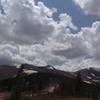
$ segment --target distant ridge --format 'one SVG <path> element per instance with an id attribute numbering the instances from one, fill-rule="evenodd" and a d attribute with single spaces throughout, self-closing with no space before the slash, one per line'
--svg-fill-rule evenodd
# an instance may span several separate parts
<path id="1" fill-rule="evenodd" d="M 45 93 L 45 92 L 48 93 L 50 86 L 54 88 L 54 91 L 59 92 L 63 95 L 81 95 L 86 96 L 93 95 L 95 93 L 99 93 L 100 91 L 100 69 L 93 68 L 83 69 L 79 70 L 75 72 L 69 72 L 56 69 L 55 68 L 55 67 L 49 65 L 45 66 L 37 66 L 29 64 L 21 64 L 19 68 L 17 66 L 1 65 L 0 66 L 0 86 L 1 90 L 8 86 L 9 83 L 9 89 L 13 89 L 11 88 L 16 85 L 17 86 L 22 86 L 22 89 L 25 91 L 31 91 L 29 90 L 35 91 L 33 90 L 39 91 L 36 93 L 41 93 L 41 91 Z M 25 72 L 26 70 L 28 71 L 32 70 L 37 72 L 34 73 L 34 72 L 30 74 Z M 16 84 L 16 82 L 21 84 Z M 55 90 L 58 89 L 57 91 Z"/>
<path id="2" fill-rule="evenodd" d="M 62 75 L 66 77 L 72 78 L 76 78 L 79 72 L 81 76 L 81 79 L 85 82 L 89 81 L 89 82 L 93 83 L 91 82 L 100 83 L 100 69 L 98 68 L 91 68 L 85 69 L 87 68 L 80 70 L 79 70 L 75 72 L 68 72 L 56 69 L 52 66 L 49 65 L 45 66 L 37 66 L 29 64 L 23 64 L 19 66 L 23 66 L 23 69 L 27 70 L 31 70 L 36 71 L 42 73 L 47 73 L 59 75 Z M 13 77 L 17 75 L 18 70 L 17 66 L 4 65 L 0 65 L 0 80 L 1 80 Z"/>

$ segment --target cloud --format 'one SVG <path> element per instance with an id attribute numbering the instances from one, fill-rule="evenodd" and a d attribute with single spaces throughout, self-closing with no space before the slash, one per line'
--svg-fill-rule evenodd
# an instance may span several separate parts
<path id="1" fill-rule="evenodd" d="M 99 59 L 99 55 L 100 57 L 99 53 L 100 47 L 98 46 L 100 42 L 100 22 L 98 21 L 99 22 L 95 22 L 93 23 L 91 28 L 82 28 L 81 32 L 79 33 L 82 33 L 82 36 L 85 42 L 84 42 L 88 49 L 91 55 L 92 56 Z"/>
<path id="2" fill-rule="evenodd" d="M 85 13 L 90 14 L 96 15 L 100 16 L 100 0 L 72 0 L 83 9 Z"/>
<path id="3" fill-rule="evenodd" d="M 91 27 L 82 27 L 80 31 L 75 34 L 71 33 L 75 30 L 77 30 L 77 28 L 73 23 L 71 16 L 70 16 L 66 13 L 60 13 L 59 18 L 56 22 L 53 18 L 53 14 L 56 13 L 56 8 L 48 8 L 41 2 L 34 3 L 36 2 L 32 0 L 3 0 L 2 5 L 3 3 L 3 8 L 5 12 L 5 14 L 0 14 L 0 64 L 17 64 L 28 63 L 38 65 L 44 65 L 49 64 L 61 69 L 72 70 L 76 70 L 81 68 L 92 67 L 99 67 L 100 53 L 99 55 L 100 47 L 99 48 L 100 40 L 100 35 L 99 37 L 100 31 L 100 22 L 98 21 L 93 23 Z M 80 5 L 85 3 L 85 0 L 84 3 L 80 1 Z"/>
<path id="4" fill-rule="evenodd" d="M 3 63 L 6 64 L 18 64 L 23 63 L 42 64 L 50 64 L 51 61 L 54 65 L 55 60 L 57 65 L 58 62 L 64 62 L 61 60 L 65 58 L 52 54 L 52 50 L 54 47 L 54 45 L 52 45 L 52 40 L 53 38 L 57 38 L 57 36 L 62 34 L 70 33 L 72 29 L 74 30 L 78 28 L 72 23 L 72 18 L 67 14 L 60 14 L 59 16 L 59 20 L 55 21 L 53 18 L 53 13 L 56 13 L 56 8 L 51 8 L 51 9 L 47 7 L 41 2 L 37 2 L 37 4 L 32 0 L 15 0 L 17 1 L 11 0 L 2 0 L 2 3 L 0 3 L 1 4 L 3 9 L 4 9 L 5 14 L 0 14 L 0 50 L 1 54 L 0 55 L 1 59 L 0 60 L 1 62 L 4 61 Z M 55 43 L 56 49 L 60 47 L 60 48 L 65 47 L 65 45 L 59 42 L 57 47 L 56 42 Z"/>
<path id="5" fill-rule="evenodd" d="M 11 41 L 12 43 L 12 41 L 20 44 L 25 43 L 25 44 L 28 43 L 34 43 L 35 41 L 39 41 L 39 42 L 46 39 L 46 38 L 52 34 L 55 28 L 56 27 L 52 24 L 53 20 L 52 17 L 53 11 L 50 9 L 44 6 L 45 5 L 41 2 L 39 2 L 36 6 L 35 3 L 30 0 L 29 1 L 27 0 L 15 0 L 17 1 L 9 0 L 9 1 L 7 0 L 4 4 L 3 6 L 6 14 L 5 15 L 1 15 L 1 17 L 0 19 L 2 19 L 0 23 L 1 27 L 0 29 L 0 33 L 3 35 L 1 36 L 4 41 L 5 38 L 5 42 L 7 39 L 7 41 Z M 16 13 L 17 11 L 17 15 Z"/>
<path id="6" fill-rule="evenodd" d="M 65 29 L 67 27 L 74 29 L 76 28 L 75 25 L 72 24 L 72 20 L 70 16 L 66 14 L 62 14 L 58 17 L 60 17 L 60 19 L 59 21 L 55 21 L 53 18 L 53 13 L 57 12 L 56 11 L 56 8 L 51 8 L 51 9 L 47 7 L 41 2 L 38 2 L 36 5 L 35 2 L 32 0 L 15 0 L 17 1 L 11 0 L 4 0 L 3 4 L 3 8 L 6 14 L 0 15 L 0 33 L 1 41 L 13 42 L 19 44 L 33 44 L 35 42 L 42 42 L 46 40 L 53 35 L 58 28 L 63 28 Z M 17 11 L 17 15 L 16 13 Z"/>
<path id="7" fill-rule="evenodd" d="M 91 27 L 85 27 L 81 28 L 80 32 L 79 32 L 76 34 L 66 34 L 66 38 L 63 34 L 62 37 L 60 35 L 56 37 L 60 37 L 60 40 L 59 38 L 55 38 L 55 44 L 54 42 L 52 46 L 54 46 L 52 50 L 53 54 L 57 56 L 64 57 L 66 58 L 64 59 L 63 60 L 63 64 L 60 66 L 58 65 L 59 68 L 69 70 L 69 71 L 74 70 L 74 71 L 82 68 L 95 67 L 99 67 L 100 63 L 99 64 L 100 56 L 99 52 L 100 50 L 100 46 L 99 48 L 100 40 L 100 22 L 99 21 L 95 22 L 94 22 Z M 57 47 L 53 45 L 57 44 Z"/>
<path id="8" fill-rule="evenodd" d="M 0 44 L 0 63 L 3 64 L 3 63 L 7 64 L 15 64 L 28 63 L 38 65 L 44 65 L 49 64 L 53 65 L 58 68 L 63 70 L 74 71 L 82 68 L 95 67 L 99 67 L 100 63 L 99 64 L 100 56 L 99 52 L 100 50 L 100 46 L 99 48 L 100 40 L 100 35 L 99 37 L 100 31 L 100 22 L 94 22 L 91 27 L 84 27 L 76 34 L 71 34 L 70 32 L 65 34 L 66 33 L 59 33 L 59 31 L 57 31 L 56 35 L 53 36 L 43 43 L 30 44 L 26 45 L 10 43 L 5 43 Z"/>

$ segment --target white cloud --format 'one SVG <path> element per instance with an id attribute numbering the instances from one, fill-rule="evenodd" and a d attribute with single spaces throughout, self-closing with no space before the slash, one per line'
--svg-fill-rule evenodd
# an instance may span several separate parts
<path id="1" fill-rule="evenodd" d="M 30 0 L 29 1 L 27 0 L 20 0 L 22 1 L 18 0 L 14 1 L 15 0 L 6 0 L 8 1 L 4 3 L 4 8 L 6 15 L 1 15 L 0 17 L 1 17 L 0 19 L 2 19 L 0 23 L 1 29 L 0 27 L 0 32 L 2 39 L 6 41 L 7 40 L 22 44 L 23 43 L 34 43 L 34 41 L 40 41 L 38 42 L 45 40 L 49 35 L 50 37 L 55 29 L 55 27 L 52 23 L 53 21 L 52 17 L 53 11 L 50 9 L 46 7 L 45 7 L 43 3 L 39 2 L 38 5 L 34 5 L 36 4 Z"/>
<path id="2" fill-rule="evenodd" d="M 51 9 L 45 6 L 42 2 L 38 2 L 37 4 L 32 0 L 4 0 L 3 2 L 3 6 L 5 11 L 4 15 L 0 14 L 0 64 L 16 64 L 27 63 L 39 65 L 44 65 L 49 64 L 57 66 L 62 69 L 72 70 L 76 70 L 80 68 L 84 68 L 88 66 L 91 67 L 98 67 L 100 64 L 99 65 L 100 53 L 99 55 L 100 47 L 99 48 L 100 40 L 100 22 L 94 22 L 92 26 L 90 27 L 86 27 L 82 28 L 80 32 L 74 34 L 73 35 L 71 30 L 75 30 L 78 28 L 73 24 L 71 16 L 65 13 L 60 14 L 59 16 L 59 20 L 55 21 L 53 18 L 53 13 L 57 12 L 56 11 L 55 8 L 51 8 Z M 84 2 L 80 2 L 80 5 L 85 3 L 85 0 Z"/>
<path id="3" fill-rule="evenodd" d="M 95 22 L 93 23 L 91 28 L 82 28 L 81 32 L 82 34 L 82 36 L 85 42 L 84 42 L 88 49 L 91 55 L 92 56 L 98 58 L 99 58 L 100 54 L 99 55 L 100 47 L 99 48 L 100 40 L 100 22 Z"/>
<path id="4" fill-rule="evenodd" d="M 75 3 L 81 7 L 85 12 L 85 13 L 90 14 L 96 15 L 100 16 L 100 0 L 72 0 L 76 2 Z"/>
<path id="5" fill-rule="evenodd" d="M 72 20 L 70 16 L 66 14 L 62 14 L 58 17 L 60 17 L 60 19 L 59 21 L 55 21 L 53 18 L 53 13 L 57 12 L 56 11 L 56 8 L 51 8 L 51 9 L 47 7 L 41 2 L 38 2 L 36 5 L 35 2 L 32 0 L 5 0 L 1 3 L 3 4 L 3 8 L 5 12 L 5 14 L 4 15 L 0 15 L 0 33 L 1 41 L 14 42 L 18 44 L 32 44 L 37 41 L 38 42 L 44 41 L 48 39 L 48 37 L 51 37 L 59 28 L 59 32 L 63 28 L 65 31 L 67 27 L 69 30 L 69 28 L 76 29 L 76 27 L 77 26 L 73 25 Z"/>
<path id="6" fill-rule="evenodd" d="M 65 57 L 65 59 L 63 59 L 63 63 L 62 66 L 57 65 L 60 67 L 58 68 L 69 70 L 74 70 L 74 71 L 79 69 L 82 68 L 95 67 L 99 67 L 100 65 L 99 61 L 100 59 L 100 53 L 99 55 L 100 49 L 99 45 L 100 43 L 100 22 L 98 21 L 99 22 L 94 22 L 91 27 L 83 27 L 79 33 L 75 34 L 66 34 L 66 38 L 63 33 L 62 36 L 58 35 L 56 36 L 58 37 L 53 38 L 52 46 L 50 47 L 52 47 L 52 51 L 54 55 L 59 56 L 62 58 L 63 57 Z M 57 44 L 56 46 L 54 45 Z"/>

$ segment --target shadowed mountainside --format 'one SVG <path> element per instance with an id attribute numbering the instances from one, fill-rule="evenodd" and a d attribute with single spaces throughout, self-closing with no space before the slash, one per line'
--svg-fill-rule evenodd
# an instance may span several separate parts
<path id="1" fill-rule="evenodd" d="M 93 96 L 93 97 L 97 96 L 100 91 L 100 78 L 99 80 L 100 74 L 100 70 L 95 68 L 83 69 L 76 72 L 69 72 L 63 71 L 56 69 L 52 66 L 49 65 L 45 66 L 36 66 L 27 64 L 22 64 L 19 69 L 15 66 L 9 66 L 1 65 L 0 68 L 0 91 L 16 91 L 17 88 L 17 92 L 24 92 L 25 94 L 36 95 L 48 95 L 46 94 L 69 96 L 84 96 L 89 97 Z M 31 72 L 32 71 L 34 72 Z"/>

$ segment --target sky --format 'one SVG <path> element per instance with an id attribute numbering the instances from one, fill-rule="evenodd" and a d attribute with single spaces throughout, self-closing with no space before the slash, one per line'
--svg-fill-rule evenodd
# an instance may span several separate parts
<path id="1" fill-rule="evenodd" d="M 41 66 L 49 64 L 50 65 L 54 66 L 59 69 L 64 70 L 70 71 L 74 71 L 85 68 L 94 67 L 99 68 L 100 66 L 100 46 L 99 48 L 100 40 L 100 0 L 0 0 L 0 64 L 18 65 L 24 63 L 32 64 Z"/>
<path id="2" fill-rule="evenodd" d="M 55 13 L 53 18 L 57 20 L 60 13 L 66 13 L 72 17 L 73 23 L 75 23 L 76 26 L 80 29 L 82 27 L 91 26 L 91 24 L 95 21 L 100 20 L 100 18 L 99 17 L 94 15 L 94 16 L 90 14 L 91 15 L 84 14 L 80 8 L 78 8 L 80 7 L 74 4 L 76 3 L 72 2 L 75 0 L 39 0 L 41 1 L 47 6 L 50 8 L 55 7 L 57 9 L 57 13 Z"/>

